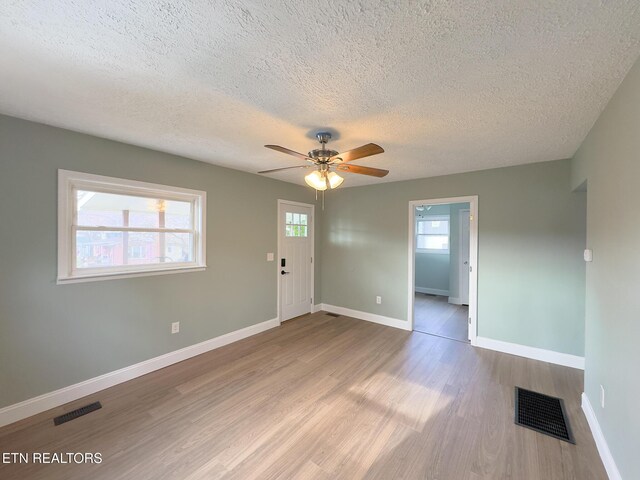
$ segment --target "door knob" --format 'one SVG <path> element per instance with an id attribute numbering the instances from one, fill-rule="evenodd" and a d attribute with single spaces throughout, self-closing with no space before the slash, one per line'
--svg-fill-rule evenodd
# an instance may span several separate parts
<path id="1" fill-rule="evenodd" d="M 465 260 L 464 265 L 467 265 L 469 263 L 466 261 Z"/>
<path id="2" fill-rule="evenodd" d="M 281 275 L 285 275 L 290 273 L 291 272 L 287 272 L 283 270 L 281 271 Z"/>

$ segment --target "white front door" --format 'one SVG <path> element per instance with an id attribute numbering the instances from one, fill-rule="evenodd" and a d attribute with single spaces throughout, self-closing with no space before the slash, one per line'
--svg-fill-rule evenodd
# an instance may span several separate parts
<path id="1" fill-rule="evenodd" d="M 469 276 L 470 272 L 469 267 L 470 237 L 469 238 L 470 226 L 470 210 L 460 210 L 460 282 L 460 298 L 463 305 L 469 305 Z"/>
<path id="2" fill-rule="evenodd" d="M 311 312 L 312 293 L 313 257 L 313 228 L 312 207 L 294 203 L 279 202 L 279 249 L 278 268 L 280 283 L 280 320 L 284 321 Z"/>

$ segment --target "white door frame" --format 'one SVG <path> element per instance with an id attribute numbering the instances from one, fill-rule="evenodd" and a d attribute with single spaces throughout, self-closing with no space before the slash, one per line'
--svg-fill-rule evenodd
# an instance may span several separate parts
<path id="1" fill-rule="evenodd" d="M 415 207 L 422 205 L 433 205 L 457 203 L 470 203 L 470 239 L 469 262 L 470 271 L 469 286 L 469 337 L 471 345 L 477 345 L 477 284 L 478 234 L 478 195 L 457 197 L 416 200 L 409 201 L 408 210 L 408 304 L 408 318 L 410 330 L 414 330 L 414 307 L 415 285 Z"/>
<path id="2" fill-rule="evenodd" d="M 315 205 L 293 201 L 277 199 L 277 248 L 276 269 L 277 287 L 277 317 L 280 324 L 282 323 L 281 300 L 281 276 L 280 272 L 281 250 L 281 233 L 284 228 L 280 214 L 280 207 L 284 204 L 311 208 L 311 250 L 312 254 L 310 287 L 311 299 L 310 311 L 314 314 L 315 290 L 314 286 L 315 276 L 315 262 L 316 258 L 315 253 Z"/>

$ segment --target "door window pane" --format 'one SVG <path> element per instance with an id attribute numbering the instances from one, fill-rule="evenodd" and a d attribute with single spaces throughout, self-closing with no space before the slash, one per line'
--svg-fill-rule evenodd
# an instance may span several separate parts
<path id="1" fill-rule="evenodd" d="M 308 215 L 303 213 L 297 213 L 287 212 L 285 216 L 286 223 L 285 226 L 285 235 L 288 237 L 307 237 L 307 229 Z"/>

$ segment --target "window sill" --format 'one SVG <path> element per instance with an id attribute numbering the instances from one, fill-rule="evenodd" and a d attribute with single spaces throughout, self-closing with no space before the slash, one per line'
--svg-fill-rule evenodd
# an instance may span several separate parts
<path id="1" fill-rule="evenodd" d="M 206 265 L 197 265 L 199 266 L 170 268 L 160 270 L 156 270 L 129 272 L 111 273 L 96 274 L 63 278 L 58 278 L 56 282 L 59 285 L 79 283 L 118 279 L 173 274 L 196 272 L 206 270 Z"/>

